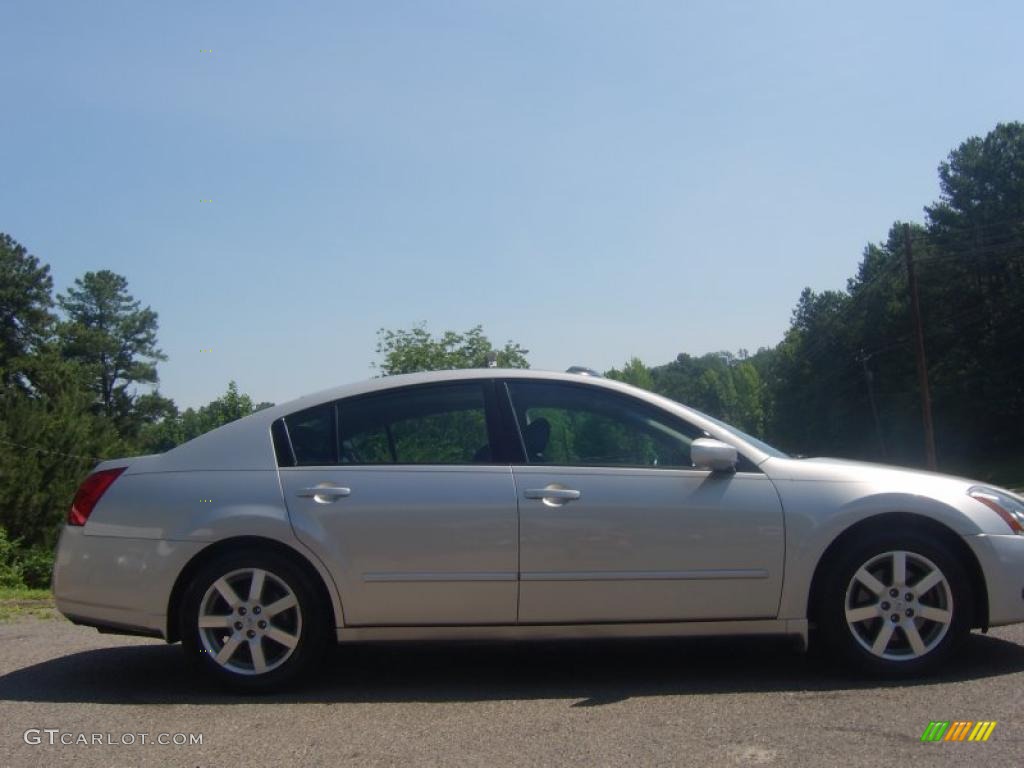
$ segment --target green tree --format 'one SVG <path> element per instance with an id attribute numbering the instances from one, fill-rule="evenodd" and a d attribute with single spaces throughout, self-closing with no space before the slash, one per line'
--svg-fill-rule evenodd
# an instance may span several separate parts
<path id="1" fill-rule="evenodd" d="M 517 342 L 509 341 L 500 349 L 495 348 L 483 332 L 482 326 L 478 325 L 463 333 L 447 331 L 435 338 L 422 324 L 409 329 L 390 330 L 381 328 L 378 332 L 377 354 L 382 358 L 374 365 L 384 376 L 423 371 L 486 367 L 489 353 L 495 353 L 498 367 L 507 368 L 528 368 L 527 353 Z"/>
<path id="2" fill-rule="evenodd" d="M 608 378 L 620 381 L 647 390 L 654 390 L 654 380 L 650 369 L 639 358 L 634 356 L 624 365 L 621 371 L 615 368 L 610 369 L 604 375 Z"/>
<path id="3" fill-rule="evenodd" d="M 726 351 L 713 353 L 696 358 L 684 353 L 677 356 L 676 361 L 650 369 L 653 391 L 733 424 L 752 434 L 763 434 L 766 419 L 765 388 L 759 368 L 770 351 L 761 349 L 752 359 L 744 349 L 738 357 Z"/>
<path id="4" fill-rule="evenodd" d="M 35 385 L 30 393 L 9 387 L 0 397 L 0 525 L 26 546 L 52 547 L 79 483 L 99 460 L 126 454 L 126 446 L 108 419 L 92 410 L 92 392 L 82 385 L 82 370 L 77 364 L 64 361 L 53 351 L 33 357 L 29 373 Z"/>
<path id="5" fill-rule="evenodd" d="M 43 265 L 20 244 L 7 234 L 0 232 L 0 385 L 24 384 L 24 360 L 39 351 L 50 338 L 55 318 L 50 311 L 52 304 L 52 279 L 47 265 Z"/>
<path id="6" fill-rule="evenodd" d="M 83 365 L 99 408 L 127 436 L 135 436 L 141 424 L 143 414 L 150 420 L 171 411 L 172 403 L 150 394 L 147 402 L 139 404 L 140 395 L 128 389 L 132 384 L 154 384 L 158 382 L 156 362 L 168 359 L 157 347 L 156 334 L 158 326 L 157 315 L 149 306 L 144 308 L 129 294 L 125 277 L 103 269 L 78 278 L 66 294 L 58 295 L 58 302 L 68 318 L 59 328 L 65 357 Z"/>
<path id="7" fill-rule="evenodd" d="M 236 382 L 232 380 L 228 385 L 226 393 L 198 409 L 189 408 L 182 412 L 169 415 L 158 422 L 145 426 L 142 431 L 141 442 L 145 451 L 162 452 L 205 433 L 231 422 L 273 405 L 267 402 L 255 404 L 248 394 L 240 393 Z"/>
<path id="8" fill-rule="evenodd" d="M 930 259 L 919 269 L 922 307 L 930 355 L 938 453 L 957 462 L 985 456 L 1000 460 L 1012 454 L 1024 462 L 1018 436 L 1024 426 L 1024 389 L 1019 385 L 1024 370 L 1019 353 L 1024 312 L 1024 123 L 1001 123 L 984 137 L 973 137 L 960 144 L 939 167 L 941 198 L 927 209 Z"/>

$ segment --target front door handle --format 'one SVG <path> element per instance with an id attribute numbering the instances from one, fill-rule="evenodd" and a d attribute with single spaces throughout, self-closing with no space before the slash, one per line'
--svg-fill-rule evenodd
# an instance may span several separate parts
<path id="1" fill-rule="evenodd" d="M 528 489 L 523 492 L 526 499 L 539 499 L 549 506 L 558 506 L 574 500 L 578 500 L 581 496 L 581 492 L 577 490 L 549 486 L 541 489 Z"/>
<path id="2" fill-rule="evenodd" d="M 351 489 L 347 487 L 336 486 L 328 484 L 322 484 L 317 486 L 300 489 L 297 493 L 298 497 L 310 498 L 319 503 L 332 503 L 340 498 L 349 496 L 351 493 Z"/>

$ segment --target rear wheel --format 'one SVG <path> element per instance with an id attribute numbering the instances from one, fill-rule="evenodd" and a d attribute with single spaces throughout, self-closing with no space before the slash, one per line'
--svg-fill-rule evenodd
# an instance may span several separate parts
<path id="1" fill-rule="evenodd" d="M 927 673 L 934 670 L 955 651 L 969 633 L 974 609 L 970 580 L 955 555 L 942 540 L 929 534 L 908 530 L 872 536 L 870 541 L 843 549 L 827 576 L 818 609 L 821 634 L 827 645 L 836 655 L 862 669 L 879 675 L 898 676 Z"/>
<path id="2" fill-rule="evenodd" d="M 248 691 L 267 691 L 285 686 L 309 671 L 322 657 L 327 637 L 327 607 L 322 605 L 308 576 L 290 560 L 272 552 L 226 553 L 201 568 L 189 586 L 182 604 L 182 638 L 185 651 L 201 672 L 232 688 Z"/>

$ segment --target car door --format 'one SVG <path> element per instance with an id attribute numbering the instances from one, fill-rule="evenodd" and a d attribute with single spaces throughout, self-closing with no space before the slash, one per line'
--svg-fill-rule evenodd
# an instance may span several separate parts
<path id="1" fill-rule="evenodd" d="M 280 469 L 283 490 L 297 536 L 325 562 L 338 583 L 346 625 L 499 624 L 515 622 L 517 594 L 517 508 L 511 467 L 494 462 L 487 403 L 493 396 L 493 382 L 478 380 L 402 388 L 346 399 L 287 416 L 283 423 L 294 451 L 293 466 Z"/>
<path id="2" fill-rule="evenodd" d="M 703 431 L 670 413 L 638 399 L 595 385 L 553 381 L 511 379 L 505 385 L 524 446 L 526 463 L 513 467 L 520 502 L 520 623 L 550 623 L 735 619 L 775 617 L 778 609 L 783 574 L 784 536 L 781 503 L 770 480 L 749 463 L 733 474 L 693 469 L 688 446 Z"/>

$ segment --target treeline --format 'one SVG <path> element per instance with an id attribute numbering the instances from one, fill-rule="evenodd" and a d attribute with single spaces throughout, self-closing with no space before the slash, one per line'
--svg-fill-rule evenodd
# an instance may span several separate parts
<path id="1" fill-rule="evenodd" d="M 939 168 L 940 199 L 924 208 L 925 220 L 920 223 L 895 222 L 882 242 L 869 244 L 845 290 L 816 291 L 805 287 L 793 312 L 791 325 L 780 344 L 752 355 L 720 353 L 696 358 L 682 354 L 669 364 L 649 367 L 637 359 L 607 375 L 636 383 L 721 417 L 796 454 L 841 456 L 923 466 L 925 458 L 920 389 L 915 359 L 915 332 L 909 295 L 907 259 L 913 262 L 917 278 L 939 468 L 1018 486 L 1024 485 L 1024 358 L 1020 352 L 1024 336 L 1024 123 L 1001 124 L 983 138 L 971 138 L 952 151 Z"/>
<path id="2" fill-rule="evenodd" d="M 63 294 L 54 296 L 49 268 L 8 235 L 0 233 L 0 586 L 45 586 L 49 580 L 53 545 L 78 485 L 96 463 L 105 458 L 161 451 L 269 404 L 256 405 L 231 382 L 226 393 L 205 407 L 179 412 L 173 401 L 156 391 L 140 392 L 158 384 L 157 363 L 167 359 L 157 346 L 158 314 L 130 296 L 126 279 L 110 271 L 86 272 Z"/>
<path id="3" fill-rule="evenodd" d="M 695 356 L 683 353 L 669 363 L 651 366 L 637 359 L 606 373 L 713 414 L 798 455 L 831 455 L 923 465 L 924 444 L 907 269 L 908 254 L 917 271 L 939 467 L 1013 486 L 1024 485 L 1024 365 L 1020 351 L 1024 319 L 1024 124 L 1008 123 L 959 145 L 939 167 L 940 200 L 926 206 L 922 223 L 895 222 L 883 241 L 868 245 L 845 290 L 802 291 L 785 338 L 774 348 Z M 10 236 L 0 233 L 0 585 L 24 582 L 46 585 L 52 548 L 77 486 L 99 459 L 162 451 L 262 407 L 230 383 L 225 394 L 204 407 L 182 411 L 159 392 L 157 365 L 167 359 L 157 345 L 158 314 L 130 296 L 126 278 L 109 271 L 88 272 L 55 297 L 49 269 Z M 501 366 L 527 367 L 527 351 L 513 341 L 494 348 L 479 326 L 463 333 L 447 332 L 436 338 L 420 325 L 411 329 L 379 331 L 376 368 L 384 375 L 429 369 L 484 366 L 492 360 Z"/>

